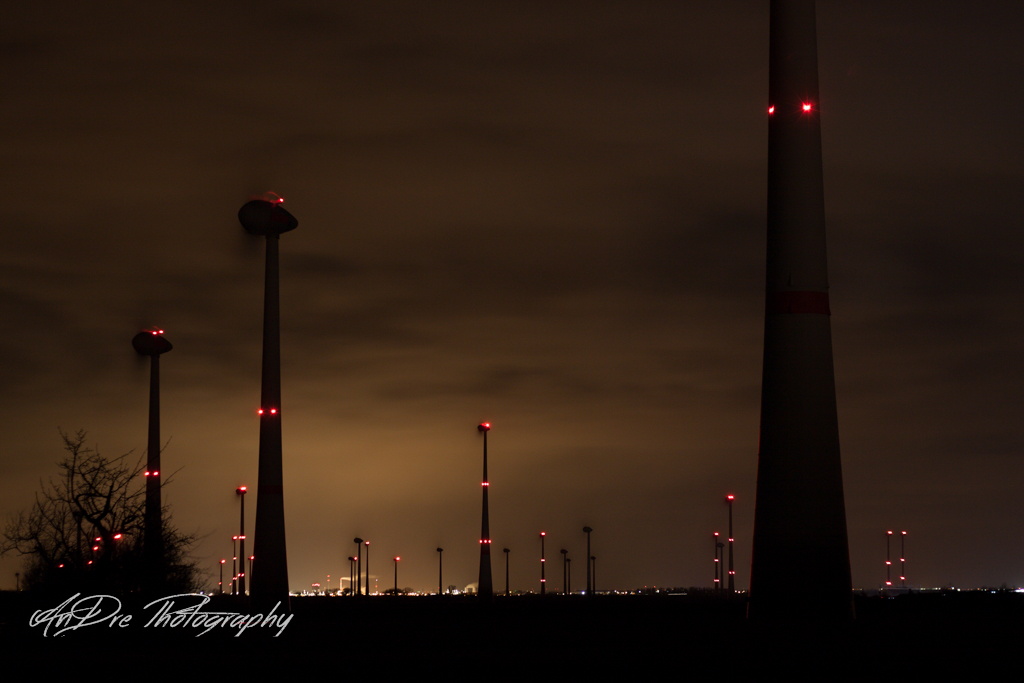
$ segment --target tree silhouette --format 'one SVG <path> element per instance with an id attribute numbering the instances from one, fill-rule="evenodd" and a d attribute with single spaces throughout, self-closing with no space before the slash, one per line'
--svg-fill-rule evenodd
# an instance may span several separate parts
<path id="1" fill-rule="evenodd" d="M 141 457 L 132 465 L 128 454 L 110 460 L 86 444 L 86 431 L 80 430 L 72 436 L 61 431 L 65 456 L 58 464 L 59 476 L 44 483 L 31 508 L 9 519 L 0 538 L 0 555 L 14 553 L 25 557 L 24 586 L 29 589 L 124 593 L 139 591 L 142 584 L 142 552 L 145 506 L 144 466 Z M 163 513 L 165 548 L 159 568 L 159 588 L 178 593 L 192 589 L 198 581 L 198 567 L 188 554 L 197 537 L 193 534 L 182 534 L 170 524 L 169 512 L 165 506 Z"/>

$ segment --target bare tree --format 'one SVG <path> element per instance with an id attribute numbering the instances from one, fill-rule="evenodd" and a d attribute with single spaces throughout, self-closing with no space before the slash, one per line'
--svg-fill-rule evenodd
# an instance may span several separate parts
<path id="1" fill-rule="evenodd" d="M 27 557 L 24 582 L 28 588 L 42 588 L 113 591 L 123 593 L 138 591 L 142 581 L 142 546 L 146 488 L 142 482 L 143 460 L 130 461 L 130 453 L 111 460 L 86 445 L 86 431 L 80 430 L 72 436 L 60 431 L 66 456 L 58 463 L 60 475 L 44 483 L 31 508 L 9 519 L 0 538 L 0 555 L 13 553 Z M 163 517 L 166 550 L 160 569 L 165 587 L 178 590 L 190 589 L 197 578 L 197 566 L 187 555 L 196 537 L 180 533 L 169 524 L 169 514 L 165 507 Z"/>

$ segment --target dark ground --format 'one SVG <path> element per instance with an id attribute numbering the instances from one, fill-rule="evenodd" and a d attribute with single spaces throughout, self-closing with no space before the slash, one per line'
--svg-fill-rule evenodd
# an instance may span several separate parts
<path id="1" fill-rule="evenodd" d="M 479 672 L 534 676 L 623 674 L 644 679 L 710 674 L 716 677 L 778 675 L 829 680 L 888 679 L 934 673 L 996 674 L 1017 663 L 1024 630 L 1024 594 L 977 592 L 908 594 L 889 599 L 857 597 L 855 622 L 839 626 L 816 623 L 752 624 L 745 620 L 745 602 L 698 595 L 600 596 L 496 597 L 489 609 L 468 597 L 291 598 L 292 620 L 278 638 L 276 628 L 252 629 L 235 638 L 236 629 L 217 629 L 198 638 L 191 628 L 141 628 L 155 611 L 126 601 L 121 612 L 135 615 L 128 629 L 112 628 L 104 623 L 45 638 L 42 626 L 28 627 L 33 612 L 58 606 L 64 599 L 9 592 L 0 594 L 0 647 L 6 671 L 37 674 L 65 672 L 88 678 L 116 678 L 154 666 L 162 679 L 227 672 L 241 663 L 243 670 L 260 678 L 313 674 L 327 664 L 331 677 L 436 671 L 460 681 Z M 243 612 L 234 598 L 213 599 L 202 611 Z"/>

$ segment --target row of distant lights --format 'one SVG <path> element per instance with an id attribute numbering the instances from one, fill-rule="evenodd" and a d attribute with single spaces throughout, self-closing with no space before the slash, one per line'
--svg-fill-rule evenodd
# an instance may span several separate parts
<path id="1" fill-rule="evenodd" d="M 803 112 L 808 112 L 812 111 L 812 104 L 804 102 L 801 106 Z M 771 104 L 767 111 L 769 115 L 774 114 L 775 106 Z"/>

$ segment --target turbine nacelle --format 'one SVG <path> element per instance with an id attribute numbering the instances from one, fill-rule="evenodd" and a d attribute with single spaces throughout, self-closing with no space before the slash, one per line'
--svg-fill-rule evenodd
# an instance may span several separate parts
<path id="1" fill-rule="evenodd" d="M 132 340 L 132 346 L 141 356 L 154 356 L 162 354 L 172 350 L 172 344 L 162 336 L 164 330 L 158 330 L 157 329 L 140 331 Z"/>
<path id="2" fill-rule="evenodd" d="M 240 222 L 247 232 L 256 235 L 277 235 L 295 229 L 298 224 L 297 219 L 280 205 L 284 201 L 278 197 L 276 201 L 269 201 L 265 199 L 255 199 L 248 202 L 239 210 L 238 215 Z"/>

